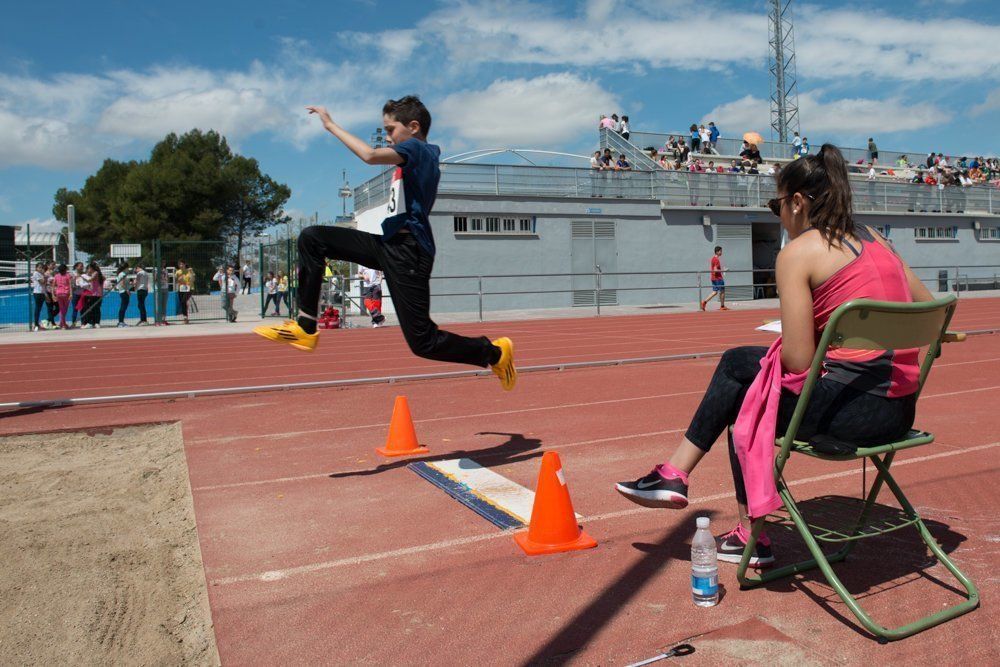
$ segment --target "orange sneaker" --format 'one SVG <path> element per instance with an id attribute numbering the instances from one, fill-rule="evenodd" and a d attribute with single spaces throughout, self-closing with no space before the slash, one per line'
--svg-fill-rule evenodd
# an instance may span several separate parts
<path id="1" fill-rule="evenodd" d="M 701 301 L 700 304 L 700 309 L 701 311 L 705 311 L 706 309 L 707 301 Z"/>
<path id="2" fill-rule="evenodd" d="M 501 357 L 499 361 L 491 367 L 492 372 L 500 379 L 503 389 L 509 391 L 513 389 L 517 380 L 517 373 L 514 362 L 514 348 L 513 343 L 508 337 L 502 337 L 491 342 L 501 349 Z"/>
<path id="3" fill-rule="evenodd" d="M 294 320 L 288 320 L 279 325 L 262 325 L 253 329 L 254 333 L 275 342 L 286 343 L 297 349 L 308 351 L 313 351 L 317 345 L 319 336 L 318 332 L 313 334 L 307 334 Z"/>
<path id="4" fill-rule="evenodd" d="M 729 309 L 729 308 L 725 306 L 721 306 L 720 309 L 720 311 L 728 311 Z"/>

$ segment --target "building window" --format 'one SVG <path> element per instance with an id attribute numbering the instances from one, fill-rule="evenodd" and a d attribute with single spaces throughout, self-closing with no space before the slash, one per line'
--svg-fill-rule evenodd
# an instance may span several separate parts
<path id="1" fill-rule="evenodd" d="M 914 234 L 915 238 L 920 239 L 951 240 L 958 240 L 957 227 L 918 227 L 914 228 Z"/>
<path id="2" fill-rule="evenodd" d="M 536 237 L 536 225 L 534 217 L 504 217 L 500 215 L 477 217 L 455 215 L 453 219 L 454 233 L 459 234 L 492 234 L 504 236 L 527 236 Z"/>
<path id="3" fill-rule="evenodd" d="M 1000 240 L 1000 227 L 985 227 L 980 230 L 980 238 L 983 240 Z"/>

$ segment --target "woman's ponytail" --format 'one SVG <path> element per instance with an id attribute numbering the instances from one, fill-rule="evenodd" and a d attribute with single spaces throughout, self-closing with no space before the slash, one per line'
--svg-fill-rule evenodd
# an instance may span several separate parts
<path id="1" fill-rule="evenodd" d="M 810 198 L 809 223 L 816 228 L 830 244 L 840 243 L 846 235 L 853 235 L 855 227 L 853 217 L 852 193 L 844 157 L 837 147 L 831 144 L 823 144 L 818 154 L 794 161 L 779 172 L 777 186 L 788 195 L 800 193 Z"/>

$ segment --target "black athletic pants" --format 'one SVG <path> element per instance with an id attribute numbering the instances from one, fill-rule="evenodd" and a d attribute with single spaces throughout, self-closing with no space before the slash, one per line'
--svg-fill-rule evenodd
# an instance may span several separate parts
<path id="1" fill-rule="evenodd" d="M 130 300 L 130 292 L 119 292 L 120 304 L 118 315 L 118 321 L 120 325 L 124 323 L 126 314 Z"/>
<path id="2" fill-rule="evenodd" d="M 147 322 L 146 299 L 148 295 L 148 290 L 144 289 L 139 289 L 136 293 L 138 306 L 140 317 L 140 322 Z"/>
<path id="3" fill-rule="evenodd" d="M 808 407 L 796 435 L 796 440 L 807 440 L 819 433 L 860 446 L 886 443 L 905 435 L 914 423 L 916 400 L 915 395 L 897 398 L 888 398 L 858 390 L 831 380 L 820 379 L 813 390 Z M 703 451 L 708 451 L 725 429 L 728 434 L 730 457 L 737 501 L 746 503 L 746 494 L 740 465 L 728 427 L 734 424 L 747 392 L 760 369 L 760 362 L 767 352 L 765 347 L 745 346 L 727 350 L 721 358 L 706 392 L 686 433 L 686 438 Z M 783 435 L 789 424 L 799 396 L 784 389 L 780 399 L 776 435 Z"/>
<path id="4" fill-rule="evenodd" d="M 494 362 L 496 349 L 488 338 L 472 338 L 460 336 L 441 330 L 430 318 L 430 292 L 429 281 L 435 259 L 424 251 L 410 233 L 398 233 L 389 239 L 357 230 L 327 226 L 311 226 L 302 231 L 298 239 L 299 275 L 299 308 L 305 314 L 316 319 L 325 271 L 325 259 L 344 260 L 382 271 L 389 283 L 394 307 L 406 341 L 415 355 L 433 360 L 468 364 L 485 367 Z"/>

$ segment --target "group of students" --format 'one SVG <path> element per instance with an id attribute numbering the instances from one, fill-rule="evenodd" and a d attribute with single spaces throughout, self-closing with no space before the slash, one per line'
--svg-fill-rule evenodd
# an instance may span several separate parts
<path id="1" fill-rule="evenodd" d="M 137 292 L 141 318 L 140 325 L 146 324 L 145 300 L 149 289 L 149 275 L 139 266 L 134 276 L 128 276 L 127 265 L 120 266 L 117 278 L 106 278 L 96 261 L 86 265 L 82 262 L 75 263 L 71 272 L 66 264 L 46 263 L 37 264 L 30 278 L 33 312 L 32 331 L 46 329 L 93 328 L 101 328 L 101 306 L 106 291 L 114 290 L 120 293 L 119 326 L 124 326 L 124 314 L 129 302 L 129 293 L 133 288 Z M 48 312 L 43 320 L 43 305 Z"/>
<path id="2" fill-rule="evenodd" d="M 780 296 L 782 335 L 770 348 L 740 346 L 724 353 L 687 431 L 668 459 L 637 480 L 617 483 L 616 490 L 631 501 L 650 507 L 679 508 L 688 506 L 689 475 L 723 433 L 729 432 L 730 457 L 739 519 L 735 528 L 719 538 L 719 559 L 738 563 L 748 540 L 751 520 L 771 512 L 776 498 L 761 481 L 772 475 L 774 437 L 787 429 L 798 397 L 794 380 L 803 378 L 815 354 L 818 335 L 839 305 L 856 298 L 903 302 L 932 300 L 932 295 L 881 235 L 854 221 L 852 193 L 843 154 L 833 145 L 824 145 L 817 155 L 805 155 L 774 174 L 777 195 L 767 203 L 790 239 L 776 259 L 776 280 Z M 440 329 L 430 318 L 429 280 L 436 251 L 429 219 L 440 175 L 438 147 L 427 143 L 431 115 L 415 96 L 386 102 L 382 120 L 392 145 L 375 149 L 337 125 L 323 107 L 308 107 L 330 132 L 368 164 L 395 165 L 388 217 L 382 222 L 382 236 L 340 227 L 312 226 L 298 238 L 300 309 L 298 320 L 255 328 L 255 334 L 306 351 L 316 348 L 319 301 L 327 258 L 345 260 L 383 271 L 391 286 L 402 333 L 414 354 L 428 359 L 490 367 L 506 391 L 515 387 L 514 345 L 509 339 L 467 338 Z M 892 350 L 868 352 L 830 350 L 797 434 L 805 440 L 820 434 L 857 446 L 889 442 L 904 435 L 913 424 L 919 380 L 918 350 Z M 767 565 L 775 560 L 767 536 L 759 537 L 750 565 Z M 724 286 L 720 247 L 712 264 L 714 286 L 722 301 Z M 765 389 L 776 376 L 781 378 L 779 395 Z"/>
<path id="3" fill-rule="evenodd" d="M 274 307 L 273 316 L 281 316 L 280 309 L 283 301 L 290 313 L 291 307 L 288 294 L 289 286 L 289 282 L 288 277 L 285 272 L 269 272 L 266 281 L 264 282 L 265 296 L 265 301 L 263 309 L 266 315 L 269 306 L 273 303 Z"/>

